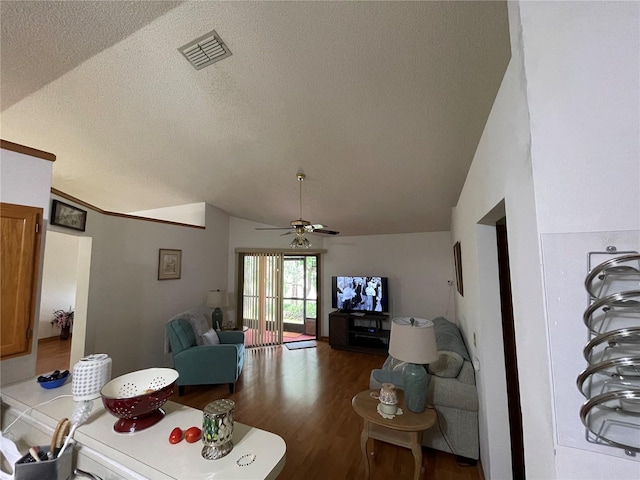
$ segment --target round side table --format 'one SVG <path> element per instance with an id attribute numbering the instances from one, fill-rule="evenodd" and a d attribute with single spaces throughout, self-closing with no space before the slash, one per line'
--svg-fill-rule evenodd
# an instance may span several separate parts
<path id="1" fill-rule="evenodd" d="M 422 473 L 422 432 L 432 427 L 437 422 L 437 415 L 433 409 L 427 409 L 421 413 L 414 413 L 407 409 L 402 390 L 398 392 L 398 405 L 403 411 L 403 415 L 397 415 L 392 419 L 383 418 L 377 411 L 378 399 L 371 397 L 370 393 L 378 390 L 366 390 L 355 395 L 352 400 L 352 405 L 356 413 L 363 418 L 363 429 L 361 435 L 361 447 L 365 464 L 365 478 L 370 479 L 369 455 L 367 451 L 367 439 L 371 438 L 411 449 L 414 457 L 414 480 L 419 480 Z"/>

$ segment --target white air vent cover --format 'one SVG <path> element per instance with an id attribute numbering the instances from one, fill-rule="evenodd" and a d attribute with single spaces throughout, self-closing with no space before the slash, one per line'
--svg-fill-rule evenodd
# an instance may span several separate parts
<path id="1" fill-rule="evenodd" d="M 231 51 L 229 49 L 220 37 L 215 31 L 211 31 L 182 47 L 178 49 L 192 65 L 197 71 L 211 64 L 221 60 L 231 55 Z"/>

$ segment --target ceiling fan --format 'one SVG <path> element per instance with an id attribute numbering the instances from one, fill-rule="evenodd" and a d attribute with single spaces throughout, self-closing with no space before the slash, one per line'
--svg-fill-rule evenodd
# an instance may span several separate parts
<path id="1" fill-rule="evenodd" d="M 297 234 L 295 239 L 291 242 L 290 247 L 295 248 L 307 248 L 311 246 L 311 244 L 308 239 L 304 237 L 304 233 L 317 233 L 331 235 L 336 235 L 340 232 L 332 230 L 328 230 L 325 225 L 319 224 L 314 224 L 302 218 L 302 186 L 305 176 L 303 173 L 298 173 L 296 177 L 299 182 L 299 193 L 300 215 L 299 219 L 290 221 L 290 227 L 259 227 L 255 230 L 289 230 L 281 235 L 287 235 L 293 233 Z"/>

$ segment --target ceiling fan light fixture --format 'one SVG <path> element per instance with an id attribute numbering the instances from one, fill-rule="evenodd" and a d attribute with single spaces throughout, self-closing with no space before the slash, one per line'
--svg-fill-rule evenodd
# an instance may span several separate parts
<path id="1" fill-rule="evenodd" d="M 294 249 L 307 249 L 312 246 L 312 245 L 307 238 L 302 235 L 298 234 L 297 233 L 295 237 L 292 241 L 289 246 Z"/>

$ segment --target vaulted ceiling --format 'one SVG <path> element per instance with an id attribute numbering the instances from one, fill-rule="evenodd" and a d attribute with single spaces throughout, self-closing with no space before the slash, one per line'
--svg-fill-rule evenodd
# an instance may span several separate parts
<path id="1" fill-rule="evenodd" d="M 107 211 L 130 212 L 206 201 L 235 216 L 270 225 L 285 225 L 299 216 L 297 172 L 304 172 L 303 217 L 314 223 L 322 223 L 347 235 L 438 231 L 449 230 L 451 209 L 456 203 L 510 56 L 506 2 L 481 1 L 355 2 L 303 2 L 7 1 L 1 0 L 0 70 L 1 138 L 56 154 L 52 186 Z M 196 71 L 177 49 L 214 29 L 232 52 L 232 56 Z"/>

